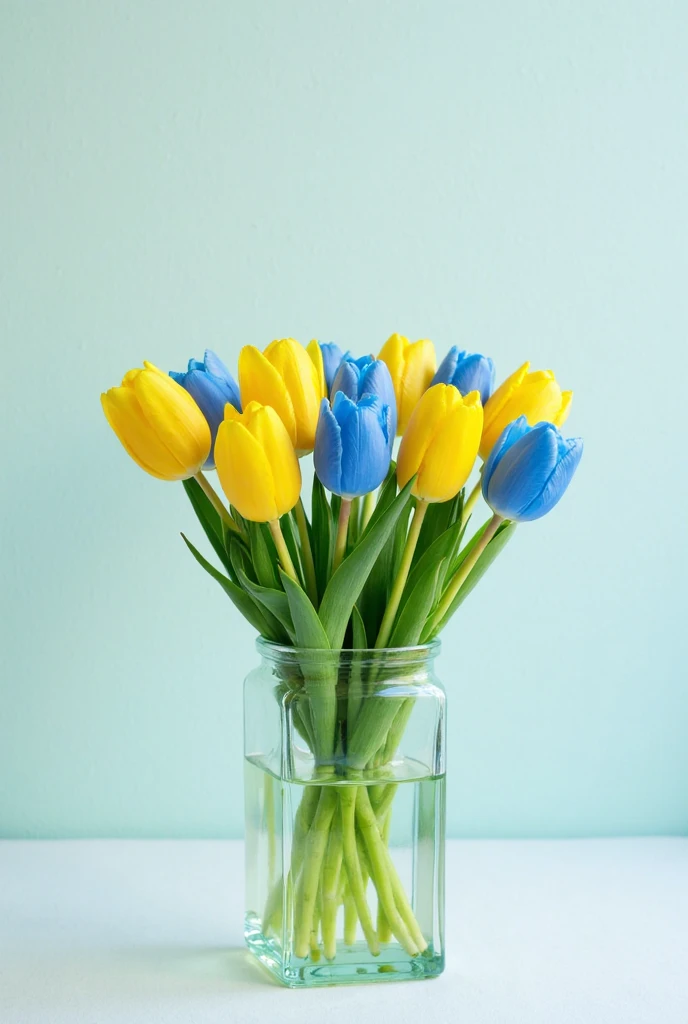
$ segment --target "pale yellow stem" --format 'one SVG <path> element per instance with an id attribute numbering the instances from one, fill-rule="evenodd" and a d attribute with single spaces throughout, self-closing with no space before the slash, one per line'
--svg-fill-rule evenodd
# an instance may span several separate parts
<path id="1" fill-rule="evenodd" d="M 464 560 L 459 569 L 453 578 L 438 607 L 427 631 L 429 637 L 436 630 L 449 610 L 460 589 L 499 527 L 504 520 L 495 513 L 488 523 L 480 539 L 471 552 Z"/>
<path id="2" fill-rule="evenodd" d="M 228 510 L 202 471 L 199 471 L 194 477 L 199 484 L 216 511 L 220 516 L 224 524 L 231 530 L 239 534 L 242 532 L 237 524 L 231 516 Z"/>
<path id="3" fill-rule="evenodd" d="M 341 501 L 336 541 L 334 553 L 332 571 L 334 572 L 340 565 L 346 549 L 349 519 L 351 511 L 352 500 L 343 498 L 342 497 Z"/>
<path id="4" fill-rule="evenodd" d="M 275 519 L 268 523 L 277 551 L 283 569 L 294 581 L 300 585 L 300 582 L 283 536 L 279 520 Z"/>

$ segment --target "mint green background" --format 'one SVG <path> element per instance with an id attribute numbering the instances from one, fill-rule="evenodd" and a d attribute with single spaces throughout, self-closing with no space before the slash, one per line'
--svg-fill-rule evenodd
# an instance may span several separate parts
<path id="1" fill-rule="evenodd" d="M 241 833 L 241 679 L 256 659 L 250 629 L 184 551 L 178 532 L 200 535 L 181 488 L 149 479 L 128 460 L 104 422 L 97 395 L 144 358 L 175 369 L 210 345 L 233 365 L 240 346 L 286 335 L 334 339 L 361 352 L 377 348 L 393 330 L 492 354 L 502 378 L 524 360 L 555 368 L 562 383 L 576 392 L 569 433 L 584 434 L 587 448 L 578 476 L 562 504 L 544 521 L 525 526 L 447 632 L 440 669 L 450 692 L 451 835 L 541 836 L 682 833 L 688 828 L 688 702 L 686 660 L 686 387 L 688 320 L 687 4 L 680 2 L 325 3 L 31 2 L 5 0 L 0 9 L 2 243 L 0 250 L 2 373 L 2 672 L 0 686 L 0 836 L 233 836 Z"/>

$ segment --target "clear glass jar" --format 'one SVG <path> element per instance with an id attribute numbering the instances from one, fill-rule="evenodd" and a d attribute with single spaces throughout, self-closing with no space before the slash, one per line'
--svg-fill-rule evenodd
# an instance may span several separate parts
<path id="1" fill-rule="evenodd" d="M 319 651 L 282 647 L 258 640 L 261 663 L 245 680 L 246 942 L 252 953 L 284 983 L 292 987 L 425 978 L 440 975 L 444 966 L 445 691 L 433 671 L 440 643 L 406 649 Z"/>

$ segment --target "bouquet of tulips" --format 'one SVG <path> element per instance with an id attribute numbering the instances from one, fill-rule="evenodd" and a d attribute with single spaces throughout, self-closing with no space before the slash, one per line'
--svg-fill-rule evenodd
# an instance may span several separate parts
<path id="1" fill-rule="evenodd" d="M 491 358 L 451 348 L 437 368 L 433 343 L 392 334 L 378 355 L 357 357 L 331 343 L 274 340 L 264 351 L 246 345 L 239 355 L 238 384 L 214 352 L 189 362 L 188 371 L 164 373 L 147 362 L 101 396 L 106 417 L 128 453 L 148 473 L 163 480 L 181 480 L 220 566 L 212 565 L 185 536 L 190 551 L 266 641 L 312 651 L 405 648 L 430 642 L 444 627 L 521 522 L 538 519 L 552 509 L 567 488 L 583 452 L 580 438 L 564 439 L 559 430 L 569 411 L 572 392 L 562 392 L 552 371 L 531 371 L 527 362 L 494 390 L 495 370 Z M 367 786 L 346 785 L 336 795 L 328 777 L 382 767 L 393 758 L 411 710 L 408 701 L 339 702 L 329 656 L 322 670 L 303 674 L 311 712 L 295 723 L 313 757 L 313 774 L 324 785 L 310 787 L 300 806 L 292 852 L 293 946 L 297 956 L 308 956 L 319 912 L 325 956 L 335 956 L 334 917 L 340 896 L 357 915 L 372 953 L 387 932 L 413 956 L 426 945 L 386 850 L 385 819 L 392 796 L 380 785 L 375 807 Z M 310 518 L 302 501 L 300 459 L 312 452 L 315 459 Z M 467 526 L 480 491 L 493 515 L 472 533 Z M 368 876 L 376 889 L 379 907 L 377 929 L 373 925 L 365 893 Z M 215 468 L 226 503 L 205 474 Z M 465 487 L 479 458 L 478 479 L 466 497 Z"/>

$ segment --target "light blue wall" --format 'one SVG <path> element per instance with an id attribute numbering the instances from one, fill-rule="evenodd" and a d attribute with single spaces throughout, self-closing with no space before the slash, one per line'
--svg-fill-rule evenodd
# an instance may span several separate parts
<path id="1" fill-rule="evenodd" d="M 442 667 L 450 694 L 450 832 L 455 835 L 572 835 L 685 832 L 688 827 L 685 390 L 688 328 L 687 4 L 682 2 L 320 3 L 312 0 L 202 4 L 4 0 L 0 14 L 3 227 L 0 254 L 2 373 L 2 675 L 0 695 L 0 834 L 7 836 L 232 836 L 241 831 L 241 805 L 231 783 L 241 772 L 240 685 L 255 657 L 250 630 L 183 549 L 179 529 L 199 534 L 181 487 L 150 480 L 125 457 L 101 416 L 98 394 L 144 358 L 174 369 L 210 344 L 232 364 L 242 343 L 263 345 L 276 336 L 334 339 L 363 352 L 378 347 L 393 330 L 491 353 L 503 377 L 525 359 L 553 368 L 576 394 L 569 432 L 584 434 L 588 448 L 571 491 L 550 518 L 524 528 L 446 634 Z"/>

